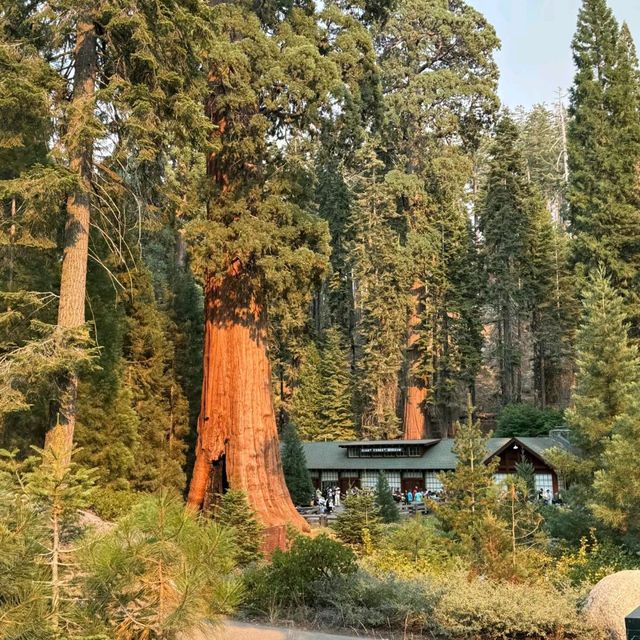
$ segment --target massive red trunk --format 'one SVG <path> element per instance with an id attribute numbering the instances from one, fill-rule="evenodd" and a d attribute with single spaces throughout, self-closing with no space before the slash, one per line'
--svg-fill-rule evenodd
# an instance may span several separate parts
<path id="1" fill-rule="evenodd" d="M 188 499 L 190 505 L 199 508 L 206 507 L 227 486 L 245 491 L 250 503 L 266 527 L 273 544 L 282 545 L 285 525 L 290 524 L 302 530 L 309 530 L 309 526 L 295 509 L 284 480 L 271 389 L 271 373 L 266 340 L 266 316 L 263 305 L 254 293 L 252 283 L 236 262 L 224 278 L 209 278 L 205 292 L 206 315 L 205 323 L 204 366 L 201 412 L 199 419 L 195 467 Z"/>
<path id="2" fill-rule="evenodd" d="M 425 401 L 427 397 L 427 388 L 422 378 L 417 371 L 420 357 L 418 339 L 416 328 L 420 321 L 420 292 L 424 286 L 417 281 L 412 288 L 412 313 L 409 320 L 407 344 L 407 384 L 404 411 L 404 439 L 421 439 L 426 437 L 427 429 L 425 406 Z"/>

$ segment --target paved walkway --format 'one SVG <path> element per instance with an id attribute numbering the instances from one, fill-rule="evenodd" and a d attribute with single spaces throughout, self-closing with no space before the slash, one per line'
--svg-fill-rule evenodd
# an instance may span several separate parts
<path id="1" fill-rule="evenodd" d="M 184 640 L 362 640 L 370 636 L 340 635 L 271 626 L 267 625 L 239 622 L 229 620 L 221 627 L 211 629 L 207 631 L 192 633 L 182 639 Z M 381 635 L 380 639 L 385 638 Z"/>

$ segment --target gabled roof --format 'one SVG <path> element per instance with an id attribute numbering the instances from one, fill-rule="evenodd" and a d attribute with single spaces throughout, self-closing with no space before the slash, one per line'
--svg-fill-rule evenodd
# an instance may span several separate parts
<path id="1" fill-rule="evenodd" d="M 382 468 L 390 470 L 423 470 L 427 471 L 454 470 L 457 460 L 452 450 L 454 439 L 443 439 L 438 441 L 430 440 L 408 441 L 397 440 L 393 441 L 360 441 L 307 442 L 303 443 L 308 469 L 313 470 L 376 470 Z M 548 464 L 546 453 L 553 448 L 569 449 L 569 445 L 560 440 L 549 437 L 523 437 L 521 438 L 490 438 L 487 444 L 487 461 L 513 443 L 521 446 Z M 413 457 L 348 457 L 347 450 L 352 445 L 364 446 L 391 443 L 395 444 L 418 443 L 428 445 L 423 455 Z"/>

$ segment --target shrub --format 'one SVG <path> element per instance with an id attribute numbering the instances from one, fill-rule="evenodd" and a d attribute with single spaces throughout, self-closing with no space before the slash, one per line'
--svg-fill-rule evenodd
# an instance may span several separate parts
<path id="1" fill-rule="evenodd" d="M 426 575 L 439 575 L 461 564 L 461 560 L 450 555 L 441 535 L 437 532 L 433 518 L 413 517 L 405 520 L 399 525 L 388 528 L 378 547 L 374 553 L 363 561 L 365 568 L 379 576 L 391 574 L 399 578 L 413 579 Z"/>
<path id="2" fill-rule="evenodd" d="M 427 628 L 438 595 L 423 581 L 401 581 L 390 576 L 380 578 L 359 570 L 359 572 L 317 585 L 314 594 L 314 604 L 316 608 L 316 622 L 323 626 L 371 630 L 378 629 L 412 631 L 420 633 Z"/>
<path id="3" fill-rule="evenodd" d="M 441 595 L 434 609 L 434 632 L 436 636 L 450 637 L 462 640 L 504 640 L 508 639 L 547 640 L 598 640 L 602 638 L 602 634 L 589 626 L 578 612 L 576 593 L 559 591 L 549 584 L 516 584 L 477 579 L 469 579 L 465 573 L 455 573 L 447 576 Z"/>
<path id="4" fill-rule="evenodd" d="M 271 564 L 246 573 L 246 589 L 248 596 L 247 605 L 249 609 L 264 613 L 276 607 L 299 606 L 309 602 L 318 584 L 327 582 L 337 577 L 354 573 L 357 567 L 355 555 L 349 548 L 323 534 L 315 538 L 299 536 L 293 541 L 291 548 L 287 551 L 276 550 L 273 555 Z"/>
<path id="5" fill-rule="evenodd" d="M 514 403 L 504 407 L 498 417 L 495 437 L 532 436 L 543 436 L 548 434 L 550 429 L 562 425 L 564 421 L 563 412 L 552 409 L 540 409 L 532 405 L 521 403 Z"/>
<path id="6" fill-rule="evenodd" d="M 378 541 L 382 532 L 380 511 L 372 494 L 362 492 L 355 495 L 349 496 L 344 502 L 344 509 L 338 516 L 333 526 L 339 538 L 348 544 L 363 546 L 367 543 L 371 544 Z"/>
<path id="7" fill-rule="evenodd" d="M 136 640 L 140 638 L 160 638 L 172 640 L 180 631 L 231 612 L 240 595 L 240 584 L 233 576 L 235 550 L 230 532 L 216 523 L 200 517 L 185 509 L 181 501 L 161 496 L 148 498 L 136 505 L 131 513 L 119 520 L 115 528 L 106 534 L 92 536 L 82 554 L 84 575 L 83 584 L 86 602 L 96 626 L 100 623 L 120 640 Z"/>
<path id="8" fill-rule="evenodd" d="M 135 504 L 144 498 L 146 495 L 128 490 L 121 490 L 108 487 L 102 487 L 94 490 L 91 500 L 91 507 L 99 517 L 105 520 L 112 521 L 117 519 L 131 512 Z"/>
<path id="9" fill-rule="evenodd" d="M 607 575 L 626 569 L 640 569 L 640 558 L 629 553 L 624 546 L 614 544 L 609 541 L 600 541 L 597 537 L 596 533 L 593 529 L 581 539 L 578 549 L 572 551 L 566 551 L 557 562 L 554 578 L 560 584 L 563 580 L 575 586 L 591 585 L 596 583 Z"/>

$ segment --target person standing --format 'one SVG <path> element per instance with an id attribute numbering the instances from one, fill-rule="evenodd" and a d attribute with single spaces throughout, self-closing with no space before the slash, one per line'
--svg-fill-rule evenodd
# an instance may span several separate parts
<path id="1" fill-rule="evenodd" d="M 340 506 L 340 502 L 341 490 L 339 486 L 337 486 L 335 490 L 334 503 L 336 507 Z"/>

